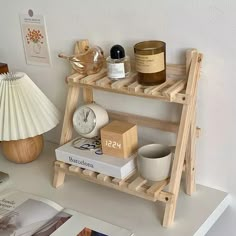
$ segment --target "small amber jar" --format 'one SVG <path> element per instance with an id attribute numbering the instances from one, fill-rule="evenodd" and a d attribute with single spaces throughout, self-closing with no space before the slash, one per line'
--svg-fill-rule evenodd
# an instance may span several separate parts
<path id="1" fill-rule="evenodd" d="M 0 61 L 0 75 L 1 73 L 5 73 L 9 72 L 8 69 L 8 65 L 4 63 L 1 63 Z"/>
<path id="2" fill-rule="evenodd" d="M 142 85 L 148 86 L 161 84 L 162 83 L 166 81 L 166 46 L 165 42 L 159 41 L 146 41 L 135 44 L 134 48 L 135 58 L 135 64 L 136 70 L 138 73 L 138 82 Z"/>

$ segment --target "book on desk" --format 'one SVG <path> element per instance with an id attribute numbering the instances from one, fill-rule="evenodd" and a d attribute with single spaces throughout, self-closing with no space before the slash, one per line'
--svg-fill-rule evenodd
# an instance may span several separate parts
<path id="1" fill-rule="evenodd" d="M 132 173 L 136 168 L 136 153 L 127 158 L 119 158 L 103 154 L 101 148 L 101 142 L 99 138 L 89 139 L 78 137 L 67 143 L 61 146 L 55 150 L 56 154 L 56 159 L 60 161 L 86 169 L 94 171 L 106 175 L 120 179 L 123 179 Z"/>

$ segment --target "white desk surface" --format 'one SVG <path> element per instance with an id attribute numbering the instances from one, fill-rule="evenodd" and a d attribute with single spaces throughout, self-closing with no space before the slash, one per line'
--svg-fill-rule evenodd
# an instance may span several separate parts
<path id="1" fill-rule="evenodd" d="M 217 190 L 199 185 L 197 187 L 197 192 L 191 197 L 183 193 L 183 191 L 180 192 L 174 224 L 170 228 L 166 229 L 161 226 L 165 205 L 160 202 L 155 203 L 133 196 L 123 193 L 82 180 L 74 176 L 66 176 L 65 183 L 63 187 L 56 189 L 52 187 L 53 171 L 53 163 L 55 159 L 54 151 L 57 146 L 55 144 L 45 143 L 44 151 L 36 161 L 26 164 L 18 164 L 12 163 L 7 160 L 0 154 L 0 170 L 9 173 L 12 183 L 11 187 L 17 189 L 51 199 L 66 208 L 70 208 L 128 229 L 134 232 L 136 236 L 149 236 L 153 235 L 170 236 L 195 236 L 204 235 L 215 222 L 229 204 L 230 200 L 227 193 Z"/>

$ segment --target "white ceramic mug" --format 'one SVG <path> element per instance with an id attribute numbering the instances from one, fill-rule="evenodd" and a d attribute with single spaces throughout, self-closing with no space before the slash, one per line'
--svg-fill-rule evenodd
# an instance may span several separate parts
<path id="1" fill-rule="evenodd" d="M 169 177 L 170 176 L 170 172 L 172 160 L 172 154 L 171 147 L 165 145 L 159 144 L 148 144 L 138 149 L 138 155 L 137 164 L 140 175 L 144 178 L 151 181 L 160 181 L 165 179 Z"/>

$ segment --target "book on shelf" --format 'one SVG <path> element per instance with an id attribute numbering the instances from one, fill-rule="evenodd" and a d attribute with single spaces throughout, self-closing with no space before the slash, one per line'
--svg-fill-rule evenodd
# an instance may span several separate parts
<path id="1" fill-rule="evenodd" d="M 130 236 L 135 235 L 130 231 L 123 228 L 87 215 L 69 209 L 65 209 L 56 203 L 45 198 L 14 190 L 5 190 L 0 195 L 0 235 L 4 236 L 78 236 Z"/>
<path id="2" fill-rule="evenodd" d="M 60 161 L 86 169 L 101 173 L 106 175 L 120 179 L 123 179 L 132 173 L 136 168 L 136 154 L 134 154 L 128 158 L 119 158 L 103 154 L 101 148 L 101 140 L 98 138 L 89 139 L 80 137 L 77 137 L 71 141 L 61 146 L 55 150 L 56 154 L 56 159 Z"/>

